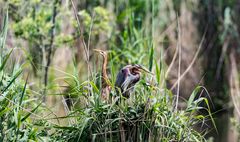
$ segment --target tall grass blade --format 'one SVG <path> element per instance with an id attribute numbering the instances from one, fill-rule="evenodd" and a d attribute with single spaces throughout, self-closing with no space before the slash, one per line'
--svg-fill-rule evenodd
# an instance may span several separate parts
<path id="1" fill-rule="evenodd" d="M 154 53 L 154 48 L 155 47 L 151 46 L 150 52 L 149 55 L 150 53 L 149 58 L 149 71 L 152 71 L 153 61 L 153 59 L 154 55 L 153 57 Z"/>
<path id="2" fill-rule="evenodd" d="M 9 88 L 14 82 L 17 78 L 22 72 L 22 70 L 20 70 L 16 73 L 15 74 L 11 80 L 10 80 L 9 84 L 5 87 L 1 93 L 3 93 L 7 90 L 9 89 Z"/>
<path id="3" fill-rule="evenodd" d="M 19 103 L 19 105 L 20 107 L 23 101 L 23 98 L 25 93 L 28 80 L 28 75 L 27 78 L 25 82 L 24 87 L 22 91 Z"/>
<path id="4" fill-rule="evenodd" d="M 8 12 L 7 10 L 5 17 L 4 18 L 3 27 L 1 32 L 0 43 L 0 49 L 2 50 L 4 47 L 6 39 L 8 26 Z"/>
<path id="5" fill-rule="evenodd" d="M 11 50 L 8 54 L 4 56 L 4 58 L 0 67 L 0 71 L 2 71 L 4 68 L 13 50 Z"/>
<path id="6" fill-rule="evenodd" d="M 155 60 L 155 64 L 156 76 L 157 81 L 160 85 L 161 74 L 160 69 L 158 65 L 157 60 Z"/>
<path id="7" fill-rule="evenodd" d="M 195 88 L 190 97 L 188 100 L 187 105 L 187 109 L 188 109 L 192 106 L 192 102 L 193 103 L 195 98 L 197 94 L 201 88 L 201 86 L 199 86 Z"/>
<path id="8" fill-rule="evenodd" d="M 25 121 L 28 117 L 32 114 L 40 107 L 42 103 L 39 104 L 26 115 L 21 119 L 21 122 Z"/>

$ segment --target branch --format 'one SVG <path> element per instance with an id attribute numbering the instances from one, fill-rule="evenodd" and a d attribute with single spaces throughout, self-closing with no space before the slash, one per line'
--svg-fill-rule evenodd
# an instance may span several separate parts
<path id="1" fill-rule="evenodd" d="M 53 44 L 55 35 L 55 27 L 57 12 L 57 8 L 58 4 L 62 1 L 60 0 L 55 0 L 54 3 L 53 7 L 52 20 L 52 26 L 50 30 L 50 44 L 48 49 L 47 50 L 48 53 L 46 59 L 47 57 L 47 62 L 45 67 L 44 80 L 44 85 L 45 87 L 44 92 L 44 96 L 46 93 L 46 88 L 48 84 L 48 73 L 49 67 L 51 63 L 51 58 L 54 46 L 53 48 Z"/>

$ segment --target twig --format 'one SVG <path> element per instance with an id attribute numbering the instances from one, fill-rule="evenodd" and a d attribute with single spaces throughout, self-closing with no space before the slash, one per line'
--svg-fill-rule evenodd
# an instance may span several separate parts
<path id="1" fill-rule="evenodd" d="M 175 111 L 177 111 L 179 98 L 180 84 L 181 80 L 179 79 L 181 75 L 181 31 L 179 19 L 178 20 L 178 45 L 177 46 L 179 47 L 178 54 L 179 59 L 178 60 L 178 78 L 177 85 L 178 83 L 177 90 L 177 94 L 176 98 Z"/>
<path id="2" fill-rule="evenodd" d="M 222 66 L 224 61 L 225 56 L 227 53 L 226 54 L 227 50 L 227 47 L 228 49 L 230 39 L 228 38 L 226 38 L 226 40 L 223 45 L 221 54 L 217 67 L 216 78 L 219 79 L 221 71 Z"/>
<path id="3" fill-rule="evenodd" d="M 236 60 L 233 53 L 230 54 L 231 67 L 230 82 L 230 95 L 233 102 L 233 104 L 235 108 L 237 116 L 240 118 L 240 112 L 238 99 L 240 95 L 240 93 L 238 77 L 237 69 Z"/>
<path id="4" fill-rule="evenodd" d="M 183 79 L 183 78 L 188 72 L 191 68 L 195 62 L 198 56 L 202 46 L 206 32 L 205 33 L 201 41 L 197 51 L 194 56 L 192 60 L 192 61 L 188 67 L 180 77 L 180 78 L 177 79 L 179 80 Z M 172 86 L 170 90 L 173 90 L 176 86 L 178 83 L 179 82 L 175 82 L 173 86 Z"/>
<path id="5" fill-rule="evenodd" d="M 81 26 L 80 21 L 78 17 L 76 8 L 74 3 L 73 0 L 71 0 L 71 2 L 73 9 L 74 14 L 78 25 L 78 30 L 80 34 L 80 41 L 82 42 L 84 49 L 85 54 L 87 61 L 88 67 L 89 65 L 89 57 L 88 50 L 87 52 L 88 46 L 87 47 L 86 43 L 84 39 L 83 33 L 81 29 Z M 89 66 L 89 70 L 91 74 L 92 77 L 92 72 L 90 67 Z M 91 25 L 92 27 L 92 24 Z"/>
<path id="6" fill-rule="evenodd" d="M 179 51 L 177 50 L 179 50 L 177 45 L 177 48 L 175 50 L 174 55 L 170 64 L 166 72 L 164 77 L 167 78 L 174 64 L 177 57 Z"/>
<path id="7" fill-rule="evenodd" d="M 46 95 L 46 88 L 48 84 L 48 73 L 49 67 L 51 63 L 51 58 L 53 50 L 53 45 L 55 34 L 55 26 L 57 13 L 57 9 L 58 3 L 62 0 L 55 0 L 53 9 L 52 20 L 52 25 L 50 33 L 51 34 L 50 41 L 49 49 L 47 51 L 48 53 L 46 59 L 47 57 L 47 62 L 45 67 L 44 82 L 44 95 Z M 44 96 L 44 100 L 45 102 L 45 98 Z"/>

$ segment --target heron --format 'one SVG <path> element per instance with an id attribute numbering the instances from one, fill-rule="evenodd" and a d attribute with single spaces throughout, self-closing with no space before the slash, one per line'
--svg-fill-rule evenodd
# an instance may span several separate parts
<path id="1" fill-rule="evenodd" d="M 99 50 L 101 49 L 94 49 L 94 51 L 98 52 L 101 56 L 102 54 L 103 59 L 102 70 L 101 77 L 102 75 L 101 84 L 102 85 L 101 88 L 102 86 L 101 91 L 101 97 L 103 100 L 107 100 L 109 99 L 109 95 L 111 91 L 111 86 L 110 81 L 107 74 L 107 69 L 108 55 L 107 51 Z"/>
<path id="2" fill-rule="evenodd" d="M 116 89 L 119 94 L 119 90 L 120 90 L 123 96 L 127 98 L 129 98 L 132 93 L 134 90 L 134 86 L 140 81 L 141 75 L 142 72 L 146 72 L 150 74 L 152 74 L 151 72 L 144 67 L 138 64 L 134 64 L 136 65 L 127 65 L 122 68 L 118 73 L 117 78 L 115 84 Z"/>
<path id="3" fill-rule="evenodd" d="M 120 71 L 118 72 L 115 84 L 115 89 L 116 89 L 118 94 L 120 94 L 121 93 L 124 97 L 129 98 L 130 94 L 134 91 L 134 87 L 140 80 L 142 71 L 152 74 L 151 72 L 144 67 L 138 64 L 133 64 L 135 65 L 127 65 L 120 69 Z M 102 71 L 101 76 L 102 74 L 102 80 L 101 82 L 102 86 L 101 91 L 101 95 L 102 99 L 107 100 L 109 99 L 109 95 L 111 91 L 111 84 L 109 78 L 107 74 L 108 53 L 109 52 L 105 51 L 98 49 L 94 49 L 94 51 L 98 52 L 103 58 Z"/>

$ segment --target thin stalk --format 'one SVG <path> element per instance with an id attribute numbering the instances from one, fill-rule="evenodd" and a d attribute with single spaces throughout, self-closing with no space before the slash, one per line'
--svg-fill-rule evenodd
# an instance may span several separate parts
<path id="1" fill-rule="evenodd" d="M 80 41 L 81 41 L 83 45 L 84 51 L 87 61 L 86 61 L 89 67 L 89 61 L 88 46 L 87 47 L 86 43 L 84 39 L 83 33 L 81 29 L 81 26 L 80 21 L 78 17 L 76 8 L 74 3 L 73 0 L 71 0 L 71 2 L 73 9 L 74 15 L 76 19 L 78 25 L 78 29 L 77 27 L 79 34 L 80 32 Z M 91 76 L 92 78 L 92 72 L 90 66 L 88 70 L 90 71 Z M 92 24 L 91 25 L 92 27 Z M 89 76 L 88 77 L 89 79 Z"/>
<path id="2" fill-rule="evenodd" d="M 52 20 L 52 26 L 50 32 L 50 43 L 48 51 L 47 51 L 48 53 L 46 58 L 47 58 L 45 69 L 44 80 L 44 95 L 46 95 L 46 88 L 48 84 L 48 75 L 49 67 L 51 63 L 51 59 L 53 51 L 54 46 L 53 45 L 54 40 L 55 36 L 56 19 L 57 13 L 57 8 L 58 4 L 62 1 L 60 0 L 55 0 L 54 3 L 53 7 Z M 45 102 L 45 98 L 44 96 L 44 100 Z"/>
<path id="3" fill-rule="evenodd" d="M 177 93 L 176 98 L 175 111 L 177 111 L 179 98 L 180 84 L 181 80 L 179 79 L 181 75 L 181 30 L 179 20 L 178 18 L 178 45 L 177 45 L 179 48 L 178 52 L 179 51 L 178 55 L 179 53 L 178 66 L 178 78 L 177 83 L 178 81 L 177 85 L 178 83 L 177 88 Z"/>

